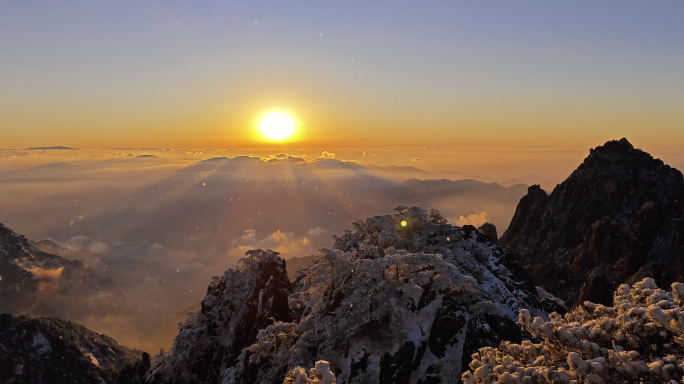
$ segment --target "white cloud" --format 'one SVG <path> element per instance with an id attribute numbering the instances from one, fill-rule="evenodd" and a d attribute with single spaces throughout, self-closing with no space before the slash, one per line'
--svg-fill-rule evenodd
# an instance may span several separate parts
<path id="1" fill-rule="evenodd" d="M 85 215 L 77 215 L 75 216 L 74 216 L 70 223 L 70 226 L 72 226 L 85 218 Z"/>
<path id="2" fill-rule="evenodd" d="M 109 248 L 107 244 L 101 241 L 97 241 L 91 238 L 82 235 L 78 235 L 69 239 L 62 245 L 67 248 L 73 250 L 88 250 L 92 252 L 102 254 Z"/>
<path id="3" fill-rule="evenodd" d="M 483 211 L 475 214 L 471 214 L 467 216 L 463 216 L 461 215 L 457 221 L 458 226 L 468 225 L 472 225 L 476 227 L 479 227 L 488 221 L 488 212 Z"/>
<path id="4" fill-rule="evenodd" d="M 307 235 L 310 236 L 318 236 L 328 232 L 327 231 L 319 226 L 317 226 L 317 227 L 309 229 L 307 232 Z"/>

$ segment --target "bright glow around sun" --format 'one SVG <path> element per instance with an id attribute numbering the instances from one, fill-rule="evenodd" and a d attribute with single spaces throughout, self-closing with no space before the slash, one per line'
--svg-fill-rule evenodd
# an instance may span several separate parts
<path id="1" fill-rule="evenodd" d="M 277 141 L 283 141 L 291 137 L 295 132 L 297 124 L 291 116 L 283 112 L 269 112 L 260 119 L 258 123 L 258 128 L 261 135 L 268 140 Z"/>

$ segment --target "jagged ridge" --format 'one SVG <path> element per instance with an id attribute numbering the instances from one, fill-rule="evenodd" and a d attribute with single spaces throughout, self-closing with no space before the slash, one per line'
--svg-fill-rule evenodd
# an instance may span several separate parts
<path id="1" fill-rule="evenodd" d="M 659 286 L 684 280 L 684 270 L 682 263 L 684 256 L 684 184 L 682 173 L 634 147 L 624 138 L 593 149 L 581 165 L 549 195 L 537 186 L 530 187 L 527 195 L 521 199 L 510 226 L 499 241 L 503 248 L 516 255 L 518 261 L 536 277 L 538 283 L 570 304 L 587 300 L 607 305 L 612 303 L 612 291 L 621 283 L 635 283 L 645 277 L 653 277 Z"/>

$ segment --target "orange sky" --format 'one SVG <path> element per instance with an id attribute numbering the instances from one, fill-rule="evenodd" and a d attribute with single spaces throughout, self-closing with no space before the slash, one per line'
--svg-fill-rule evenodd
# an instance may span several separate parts
<path id="1" fill-rule="evenodd" d="M 365 3 L 301 5 L 151 2 L 142 5 L 77 2 L 69 8 L 50 3 L 37 7 L 22 3 L 0 4 L 0 146 L 6 148 L 62 145 L 83 148 L 142 147 L 199 148 L 251 148 L 265 144 L 255 133 L 257 117 L 272 109 L 288 109 L 299 122 L 299 133 L 285 147 L 385 147 L 472 146 L 519 147 L 543 146 L 591 148 L 613 138 L 628 137 L 636 145 L 672 152 L 684 146 L 684 27 L 679 17 L 683 6 L 678 2 L 657 8 L 639 2 L 551 4 L 536 1 L 519 6 L 486 2 L 468 5 L 447 3 L 423 4 Z"/>

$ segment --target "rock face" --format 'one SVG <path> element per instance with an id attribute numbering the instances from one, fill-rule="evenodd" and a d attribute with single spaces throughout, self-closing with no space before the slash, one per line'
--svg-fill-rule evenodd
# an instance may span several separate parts
<path id="1" fill-rule="evenodd" d="M 537 283 L 569 304 L 587 300 L 608 305 L 612 304 L 612 292 L 621 283 L 633 283 L 647 277 L 653 277 L 658 285 L 665 286 L 684 278 L 684 184 L 682 173 L 634 147 L 624 138 L 593 149 L 581 165 L 549 195 L 538 186 L 530 187 L 526 196 L 521 199 L 510 225 L 500 240 L 500 245 L 509 252 L 534 275 Z"/>
<path id="2" fill-rule="evenodd" d="M 458 383 L 462 369 L 470 360 L 470 354 L 483 346 L 497 345 L 501 340 L 520 341 L 522 336 L 515 322 L 520 308 L 530 308 L 543 317 L 542 302 L 524 269 L 490 239 L 472 226 L 454 227 L 435 211 L 429 215 L 420 208 L 397 207 L 397 214 L 373 217 L 353 224 L 354 229 L 335 239 L 334 248 L 321 250 L 321 259 L 290 284 L 283 260 L 273 251 L 250 251 L 237 267 L 212 281 L 201 310 L 191 315 L 181 326 L 170 355 L 157 357 L 148 376 L 151 383 L 281 383 L 290 370 L 298 366 L 312 366 L 319 360 L 329 361 L 339 383 L 424 383 Z"/>
<path id="3" fill-rule="evenodd" d="M 149 375 L 151 381 L 174 383 L 221 383 L 221 371 L 236 366 L 242 350 L 256 342 L 258 332 L 277 321 L 289 322 L 291 318 L 288 303 L 291 286 L 286 270 L 286 262 L 275 253 L 258 250 L 247 252 L 248 257 L 240 261 L 237 268 L 226 271 L 222 277 L 214 277 L 201 304 L 201 309 L 193 314 L 180 328 L 179 336 L 175 337 L 171 355 L 166 363 L 166 356 L 163 355 Z M 241 373 L 249 377 L 252 373 L 248 370 Z"/>
<path id="4" fill-rule="evenodd" d="M 114 339 L 96 333 L 78 324 L 57 318 L 31 318 L 27 316 L 15 317 L 9 314 L 1 314 L 0 319 L 0 381 L 9 384 L 49 383 L 60 384 L 64 383 L 125 384 L 143 383 L 144 373 L 150 366 L 150 357 L 145 353 L 131 350 L 118 344 Z"/>
<path id="5" fill-rule="evenodd" d="M 491 223 L 484 223 L 483 225 L 478 228 L 481 232 L 489 237 L 494 241 L 498 241 L 498 237 L 497 230 L 495 225 Z"/>
<path id="6" fill-rule="evenodd" d="M 31 241 L 0 224 L 0 298 L 0 313 L 28 313 L 35 316 L 56 316 L 76 320 L 91 316 L 100 316 L 117 313 L 128 308 L 127 300 L 112 281 L 101 277 L 78 260 L 68 260 L 56 255 L 42 251 L 38 244 Z"/>

